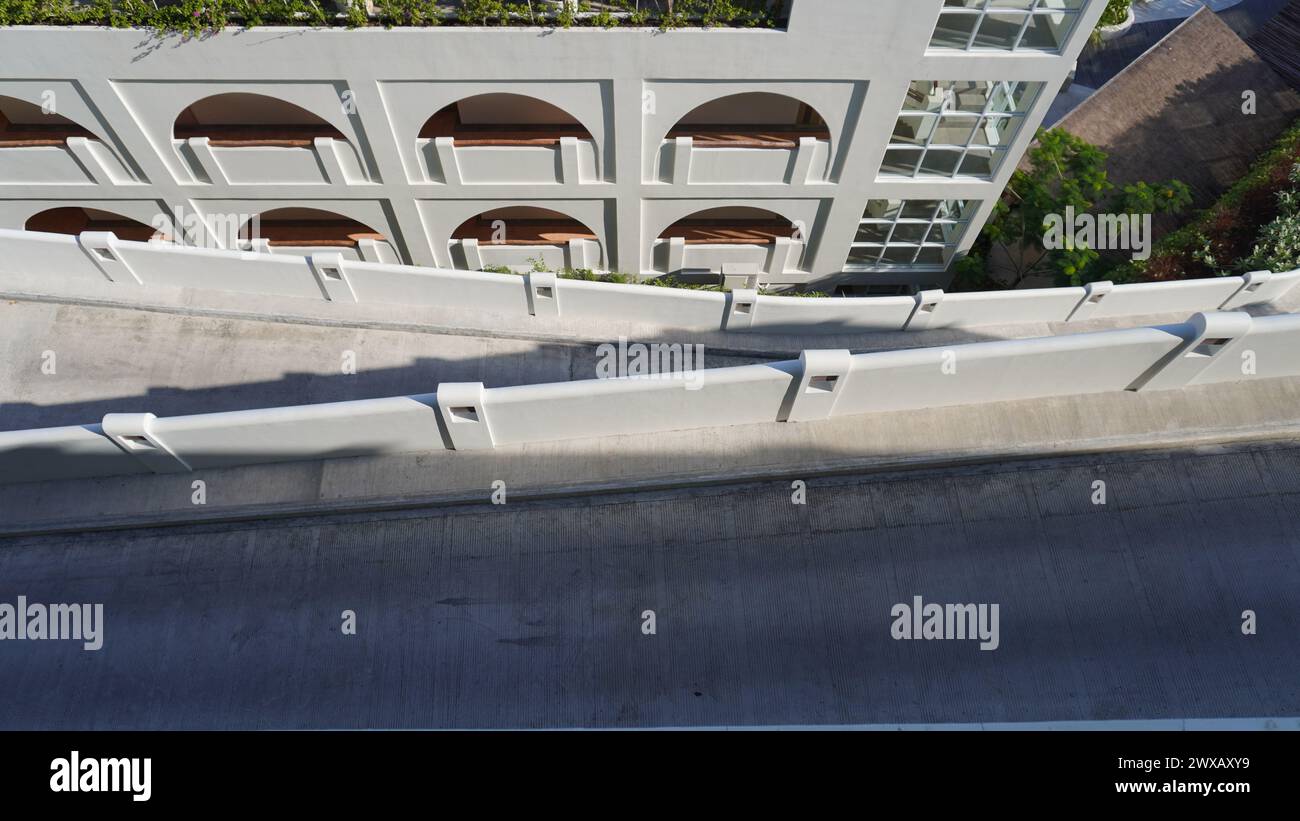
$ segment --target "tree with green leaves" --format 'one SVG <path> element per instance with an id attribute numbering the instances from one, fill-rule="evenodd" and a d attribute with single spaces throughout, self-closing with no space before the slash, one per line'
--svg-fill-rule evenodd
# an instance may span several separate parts
<path id="1" fill-rule="evenodd" d="M 1191 204 L 1191 191 L 1181 181 L 1173 180 L 1153 185 L 1141 181 L 1116 192 L 1106 173 L 1107 153 L 1086 141 L 1061 129 L 1039 130 L 1035 146 L 1028 152 L 1028 168 L 1018 168 L 997 204 L 971 254 L 956 264 L 958 287 L 992 287 L 1013 288 L 1029 277 L 1051 275 L 1058 283 L 1077 285 L 1089 281 L 1088 272 L 1097 269 L 1101 254 L 1086 245 L 1071 243 L 1061 249 L 1048 249 L 1043 241 L 1050 220 L 1066 213 L 1071 207 L 1076 215 L 1105 211 L 1127 214 L 1176 214 Z M 1010 267 L 1010 281 L 991 282 L 986 266 L 989 256 L 996 251 L 998 259 Z"/>

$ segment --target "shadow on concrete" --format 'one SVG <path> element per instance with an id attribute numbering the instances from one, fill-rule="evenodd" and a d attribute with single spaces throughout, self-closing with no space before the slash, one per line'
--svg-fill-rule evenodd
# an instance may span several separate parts
<path id="1" fill-rule="evenodd" d="M 530 351 L 508 354 L 481 355 L 471 359 L 420 357 L 401 367 L 375 368 L 359 367 L 355 374 L 290 372 L 278 379 L 189 389 L 160 385 L 140 394 L 127 394 L 49 404 L 0 400 L 0 431 L 97 423 L 107 413 L 153 413 L 160 417 L 325 403 L 433 393 L 441 382 L 482 382 L 489 388 L 597 378 L 598 345 L 538 343 Z M 993 341 L 1000 339 L 971 329 L 946 329 L 903 336 L 899 349 Z M 704 368 L 710 369 L 797 359 L 798 352 L 775 352 L 771 355 L 731 350 L 720 351 L 705 345 Z M 665 332 L 659 336 L 628 339 L 628 344 L 690 345 L 690 332 Z M 537 362 L 569 362 L 567 380 L 555 379 L 554 368 L 535 368 Z M 617 339 L 605 344 L 618 345 Z"/>

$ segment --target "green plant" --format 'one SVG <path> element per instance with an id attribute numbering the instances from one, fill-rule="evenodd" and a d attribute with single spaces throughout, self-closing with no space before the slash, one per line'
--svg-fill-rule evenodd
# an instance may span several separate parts
<path id="1" fill-rule="evenodd" d="M 345 17 L 344 21 L 347 28 L 356 28 L 364 26 L 369 23 L 369 18 L 365 0 L 348 0 L 344 12 Z"/>
<path id="2" fill-rule="evenodd" d="M 990 291 L 1003 289 L 1005 286 L 995 280 L 989 275 L 986 260 L 984 254 L 977 251 L 973 251 L 967 255 L 956 260 L 953 264 L 953 279 L 948 290 L 955 292 Z"/>
<path id="3" fill-rule="evenodd" d="M 1157 243 L 1150 259 L 1129 263 L 1108 273 L 1109 279 L 1139 279 L 1154 281 L 1229 275 L 1250 269 L 1263 228 L 1278 218 L 1283 201 L 1279 195 L 1294 184 L 1289 180 L 1294 165 L 1300 162 L 1300 119 L 1278 139 L 1273 147 L 1253 163 L 1249 171 L 1229 188 L 1218 200 L 1176 231 L 1169 233 Z"/>
<path id="4" fill-rule="evenodd" d="M 592 16 L 589 20 L 590 25 L 607 29 L 617 27 L 620 23 L 620 19 L 607 9 L 603 9 L 596 14 Z"/>
<path id="5" fill-rule="evenodd" d="M 1127 19 L 1132 7 L 1132 0 L 1109 0 L 1108 4 L 1099 21 L 1099 27 L 1113 26 L 1123 24 Z"/>
<path id="6" fill-rule="evenodd" d="M 1266 270 L 1279 273 L 1300 269 L 1300 161 L 1292 167 L 1289 177 L 1290 189 L 1279 192 L 1277 196 L 1279 216 L 1262 228 L 1252 254 L 1242 261 L 1240 267 L 1252 270 Z"/>
<path id="7" fill-rule="evenodd" d="M 421 27 L 437 25 L 442 21 L 442 11 L 433 0 L 375 0 L 375 9 L 380 23 L 386 27 L 403 26 Z M 364 1 L 361 6 L 364 10 Z"/>
<path id="8" fill-rule="evenodd" d="M 387 27 L 419 27 L 450 23 L 462 25 L 552 25 L 566 27 L 582 24 L 605 28 L 657 25 L 663 29 L 691 26 L 774 26 L 784 13 L 782 2 L 769 7 L 765 0 L 610 0 L 593 13 L 590 2 L 559 6 L 544 0 L 458 0 L 376 0 L 373 18 L 363 0 L 340 0 L 341 9 L 326 11 L 320 0 L 188 0 L 159 7 L 151 0 L 0 0 L 0 26 L 51 25 L 77 26 L 82 25 L 152 28 L 160 35 L 179 33 L 186 36 L 204 35 L 229 26 L 255 27 L 268 25 L 361 27 L 373 23 Z M 456 5 L 457 14 L 449 19 L 444 10 Z"/>
<path id="9" fill-rule="evenodd" d="M 760 295 L 777 296 L 797 298 L 830 298 L 830 294 L 820 291 L 775 291 L 769 288 L 760 288 L 758 291 Z"/>
<path id="10" fill-rule="evenodd" d="M 577 17 L 578 11 L 569 3 L 564 3 L 555 16 L 555 24 L 562 28 L 571 28 L 577 21 Z M 583 3 L 583 11 L 586 11 L 586 3 Z"/>
<path id="11" fill-rule="evenodd" d="M 502 23 L 506 22 L 508 18 L 508 12 L 504 0 L 462 0 L 458 14 L 459 18 L 488 26 L 494 21 Z"/>

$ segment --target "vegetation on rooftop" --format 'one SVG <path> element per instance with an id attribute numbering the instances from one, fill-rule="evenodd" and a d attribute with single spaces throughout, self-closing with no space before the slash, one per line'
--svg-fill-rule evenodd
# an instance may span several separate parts
<path id="1" fill-rule="evenodd" d="M 687 27 L 776 27 L 783 20 L 789 0 L 609 0 L 605 2 L 548 0 L 375 0 L 234 0 L 121 0 L 0 0 L 0 26 L 45 25 L 151 28 L 160 33 L 204 34 L 230 26 L 250 28 L 269 25 L 358 27 L 372 25 L 391 27 L 425 27 L 441 25 L 577 27 L 653 27 L 663 30 Z"/>

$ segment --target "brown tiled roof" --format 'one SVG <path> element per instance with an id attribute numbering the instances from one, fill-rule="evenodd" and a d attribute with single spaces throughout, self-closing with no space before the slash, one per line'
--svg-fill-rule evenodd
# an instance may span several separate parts
<path id="1" fill-rule="evenodd" d="M 1212 11 L 1200 10 L 1060 121 L 1057 126 L 1103 148 L 1109 155 L 1109 178 L 1119 186 L 1138 181 L 1158 182 L 1174 177 L 1190 185 L 1197 208 L 1209 205 L 1248 170 L 1250 166 L 1300 114 L 1300 97 Z M 1243 91 L 1256 93 L 1256 114 L 1243 113 Z"/>
<path id="2" fill-rule="evenodd" d="M 1247 40 L 1248 44 L 1281 76 L 1289 82 L 1293 88 L 1300 89 L 1300 0 L 1293 0 Z"/>

